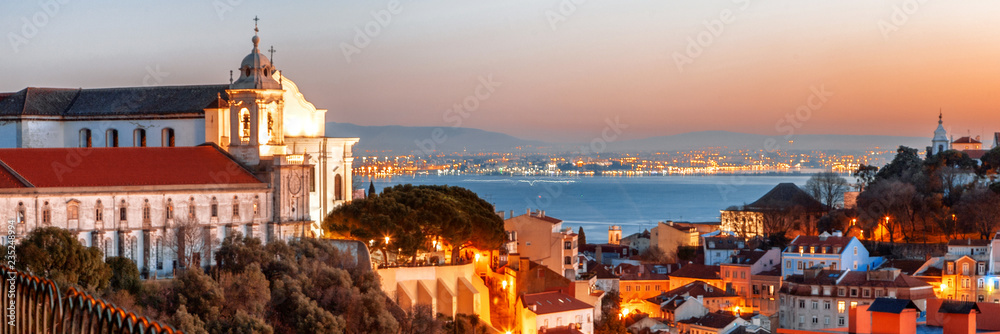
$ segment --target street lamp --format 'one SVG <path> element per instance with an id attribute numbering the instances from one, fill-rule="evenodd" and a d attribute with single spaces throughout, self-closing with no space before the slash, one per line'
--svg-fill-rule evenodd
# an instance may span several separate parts
<path id="1" fill-rule="evenodd" d="M 886 230 L 888 230 L 889 221 L 890 217 L 889 216 L 885 216 L 885 224 L 883 228 Z M 883 231 L 883 240 L 884 242 L 884 235 L 885 231 Z M 892 241 L 891 239 L 890 241 Z"/>
<path id="2" fill-rule="evenodd" d="M 390 237 L 389 236 L 385 236 L 384 238 L 386 246 L 387 245 L 388 245 L 390 241 Z"/>

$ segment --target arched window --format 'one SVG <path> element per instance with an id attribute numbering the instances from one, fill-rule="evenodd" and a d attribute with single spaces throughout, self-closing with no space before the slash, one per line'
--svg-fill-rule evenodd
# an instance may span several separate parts
<path id="1" fill-rule="evenodd" d="M 161 135 L 162 139 L 162 146 L 165 147 L 174 147 L 175 145 L 175 139 L 174 130 L 171 128 L 164 128 L 162 131 Z"/>
<path id="2" fill-rule="evenodd" d="M 97 199 L 95 206 L 95 221 L 99 222 L 103 221 L 103 206 L 101 201 Z"/>
<path id="3" fill-rule="evenodd" d="M 339 173 L 335 176 L 334 183 L 335 200 L 339 201 L 343 199 L 343 182 L 342 177 Z"/>
<path id="4" fill-rule="evenodd" d="M 172 199 L 167 199 L 166 212 L 165 211 L 166 219 L 173 219 L 174 208 L 173 206 Z"/>
<path id="5" fill-rule="evenodd" d="M 16 213 L 17 211 L 17 222 L 22 224 L 25 223 L 26 219 L 26 214 L 25 207 L 23 203 L 24 202 L 19 202 L 17 208 Z"/>
<path id="6" fill-rule="evenodd" d="M 151 223 L 151 210 L 150 205 L 148 199 L 146 199 L 143 206 L 142 213 L 142 217 L 143 223 L 147 224 Z"/>
<path id="7" fill-rule="evenodd" d="M 127 212 L 125 199 L 120 202 L 119 213 L 119 220 L 123 222 L 127 221 Z"/>
<path id="8" fill-rule="evenodd" d="M 134 130 L 133 135 L 133 146 L 136 147 L 146 147 L 146 133 L 145 129 L 139 128 L 138 128 Z"/>
<path id="9" fill-rule="evenodd" d="M 194 199 L 192 196 L 188 205 L 188 219 L 190 220 L 194 220 L 195 218 L 195 206 Z"/>
<path id="10" fill-rule="evenodd" d="M 51 210 L 47 201 L 45 201 L 43 205 L 42 214 L 42 221 L 43 225 L 47 225 L 46 226 L 51 224 Z"/>
<path id="11" fill-rule="evenodd" d="M 210 209 L 210 217 L 213 218 L 218 218 L 218 206 L 217 199 L 214 197 L 211 198 Z"/>
<path id="12" fill-rule="evenodd" d="M 79 135 L 79 147 L 92 147 L 92 137 L 91 130 L 86 128 L 80 130 Z"/>
<path id="13" fill-rule="evenodd" d="M 240 139 L 243 144 L 247 144 L 250 142 L 251 132 L 251 122 L 249 110 L 246 108 L 242 108 L 240 112 L 239 120 L 240 124 Z"/>
<path id="14" fill-rule="evenodd" d="M 67 203 L 67 219 L 70 220 L 75 220 L 79 219 L 79 202 L 78 202 L 74 200 Z"/>
<path id="15" fill-rule="evenodd" d="M 239 201 L 238 196 L 234 196 L 233 201 L 232 207 L 233 209 L 233 217 L 239 217 Z"/>
<path id="16" fill-rule="evenodd" d="M 255 217 L 259 217 L 259 207 L 260 205 L 259 200 L 259 196 L 257 195 L 255 195 L 253 206 L 253 216 Z"/>
<path id="17" fill-rule="evenodd" d="M 119 147 L 118 135 L 118 131 L 115 129 L 108 129 L 106 132 L 106 147 Z"/>

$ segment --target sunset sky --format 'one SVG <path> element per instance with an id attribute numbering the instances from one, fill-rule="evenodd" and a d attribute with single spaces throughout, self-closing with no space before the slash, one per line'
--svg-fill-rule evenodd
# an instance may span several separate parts
<path id="1" fill-rule="evenodd" d="M 1000 1 L 844 1 L 538 0 L 477 1 L 459 0 L 399 1 L 395 15 L 388 1 L 306 1 L 286 2 L 239 0 L 161 1 L 97 1 L 47 0 L 0 2 L 0 92 L 10 92 L 29 87 L 106 87 L 229 83 L 229 73 L 250 50 L 254 16 L 258 15 L 262 47 L 275 46 L 275 66 L 299 85 L 307 99 L 328 110 L 328 121 L 373 125 L 451 126 L 456 118 L 448 109 L 464 102 L 479 106 L 461 118 L 461 126 L 507 133 L 522 138 L 555 141 L 585 141 L 600 135 L 608 120 L 616 117 L 627 126 L 622 137 L 628 139 L 706 130 L 722 130 L 762 134 L 864 134 L 932 136 L 939 108 L 943 109 L 946 128 L 955 135 L 985 135 L 1000 131 Z M 366 47 L 346 58 L 343 45 L 352 45 L 366 25 L 377 30 Z M 475 99 L 476 88 L 489 76 L 500 85 Z M 820 89 L 830 95 L 812 99 L 814 109 L 794 114 Z M 383 11 L 384 27 L 371 12 Z M 678 55 L 688 60 L 679 70 Z M 797 127 L 784 120 L 790 114 Z"/>

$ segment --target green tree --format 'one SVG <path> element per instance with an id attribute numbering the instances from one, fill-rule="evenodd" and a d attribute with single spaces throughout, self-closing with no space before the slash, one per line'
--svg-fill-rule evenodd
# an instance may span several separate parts
<path id="1" fill-rule="evenodd" d="M 904 146 L 900 146 L 897 150 L 897 154 L 894 156 L 893 160 L 877 172 L 873 184 L 883 180 L 894 179 L 905 180 L 911 182 L 919 176 L 923 169 L 923 160 L 918 156 L 918 150 Z"/>
<path id="2" fill-rule="evenodd" d="M 875 181 L 875 177 L 879 170 L 878 166 L 866 165 L 862 164 L 851 174 L 856 178 L 858 191 L 864 191 L 870 185 Z"/>
<path id="3" fill-rule="evenodd" d="M 250 315 L 239 309 L 232 317 L 225 317 L 210 323 L 206 326 L 210 334 L 271 334 L 274 332 L 273 328 L 262 319 Z"/>
<path id="4" fill-rule="evenodd" d="M 209 334 L 205 329 L 205 322 L 198 316 L 189 313 L 184 305 L 180 305 L 175 313 L 171 318 L 171 322 L 174 328 L 184 333 L 203 334 Z"/>
<path id="5" fill-rule="evenodd" d="M 122 290 L 127 291 L 133 295 L 138 295 L 141 293 L 142 285 L 139 272 L 135 263 L 130 259 L 123 257 L 108 257 L 106 262 L 111 271 L 112 275 L 109 281 L 109 286 L 113 291 Z"/>
<path id="6" fill-rule="evenodd" d="M 224 294 L 217 282 L 197 268 L 184 270 L 175 278 L 172 286 L 174 303 L 176 305 L 184 305 L 190 314 L 197 315 L 202 321 L 211 321 L 216 319 L 219 315 L 224 305 Z"/>
<path id="7" fill-rule="evenodd" d="M 999 172 L 1000 174 L 1000 147 L 994 147 L 988 151 L 980 158 L 981 164 L 977 170 L 977 172 L 980 176 L 989 178 L 992 181 Z"/>
<path id="8" fill-rule="evenodd" d="M 264 248 L 260 239 L 244 237 L 241 233 L 237 232 L 223 239 L 219 249 L 215 254 L 217 268 L 225 272 L 234 273 L 239 273 L 244 272 L 247 266 L 256 263 L 261 266 L 269 260 L 267 252 Z"/>
<path id="9" fill-rule="evenodd" d="M 581 225 L 578 231 L 578 243 L 579 245 L 583 245 L 587 244 L 585 232 Z"/>
<path id="10" fill-rule="evenodd" d="M 37 228 L 27 235 L 16 248 L 15 253 L 17 259 L 15 267 L 33 274 L 50 279 L 62 289 L 72 286 L 77 286 L 92 292 L 106 288 L 112 275 L 111 267 L 104 263 L 101 251 L 93 247 L 88 248 L 84 246 L 67 230 L 56 227 Z"/>
<path id="11" fill-rule="evenodd" d="M 252 263 L 241 273 L 235 274 L 226 272 L 220 273 L 219 284 L 223 292 L 223 299 L 227 301 L 239 301 L 234 303 L 228 303 L 222 308 L 221 313 L 223 317 L 230 317 L 240 312 L 242 312 L 252 317 L 263 317 L 266 310 L 265 306 L 270 302 L 271 295 L 269 288 L 270 284 L 257 263 Z"/>

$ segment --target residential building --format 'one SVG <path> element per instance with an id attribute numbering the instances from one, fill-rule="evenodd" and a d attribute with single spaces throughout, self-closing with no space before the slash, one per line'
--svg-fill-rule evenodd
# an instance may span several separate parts
<path id="1" fill-rule="evenodd" d="M 573 233 L 571 229 L 562 227 L 562 220 L 546 216 L 544 210 L 534 211 L 528 209 L 525 214 L 510 218 L 504 221 L 505 230 L 516 237 L 516 250 L 520 258 L 526 258 L 545 266 L 554 271 L 563 274 L 566 278 L 575 279 L 579 265 L 577 233 Z"/>
<path id="2" fill-rule="evenodd" d="M 728 261 L 732 255 L 741 250 L 749 249 L 746 238 L 726 235 L 705 237 L 702 243 L 704 254 L 704 265 L 718 265 Z"/>
<path id="3" fill-rule="evenodd" d="M 975 240 L 969 239 L 951 240 L 948 244 L 948 252 L 945 256 L 928 259 L 916 272 L 916 276 L 932 284 L 937 284 L 936 294 L 938 298 L 950 300 L 977 302 L 993 302 L 1000 303 L 1000 277 L 993 273 L 994 257 L 993 245 L 998 241 L 995 237 L 993 240 Z"/>
<path id="4" fill-rule="evenodd" d="M 739 306 L 745 310 L 749 311 L 752 309 L 758 312 L 759 304 L 754 303 L 753 292 L 754 288 L 760 289 L 762 285 L 757 285 L 753 280 L 753 275 L 773 269 L 780 265 L 780 252 L 777 248 L 773 248 L 767 251 L 760 250 L 746 251 L 740 251 L 734 254 L 724 263 L 720 264 L 720 269 L 721 279 L 727 293 L 733 294 L 741 297 Z"/>
<path id="5" fill-rule="evenodd" d="M 670 283 L 668 275 L 672 269 L 667 265 L 639 264 L 640 265 L 620 264 L 616 269 L 619 273 L 619 293 L 623 307 L 634 309 L 646 299 L 659 295 L 664 292 L 670 290 Z"/>
<path id="6" fill-rule="evenodd" d="M 925 307 L 927 298 L 935 298 L 932 286 L 916 278 L 900 273 L 899 269 L 890 268 L 864 272 L 847 270 L 808 269 L 802 274 L 795 274 L 787 277 L 779 295 L 780 305 L 779 319 L 782 328 L 802 330 L 815 330 L 827 328 L 846 327 L 850 319 L 848 309 L 860 305 L 872 304 L 876 298 L 883 297 L 912 300 L 918 307 Z"/>
<path id="7" fill-rule="evenodd" d="M 637 305 L 632 309 L 636 309 L 655 317 L 664 318 L 670 323 L 694 317 L 698 317 L 710 312 L 722 310 L 733 310 L 740 301 L 740 297 L 725 292 L 725 291 L 703 281 L 696 281 L 647 299 L 641 305 Z M 684 305 L 693 301 L 692 305 Z"/>
<path id="8" fill-rule="evenodd" d="M 635 254 L 641 254 L 645 252 L 649 247 L 651 243 L 651 234 L 649 230 L 645 230 L 640 233 L 634 233 L 626 237 L 621 239 L 620 244 L 627 247 Z"/>
<path id="9" fill-rule="evenodd" d="M 541 292 L 543 293 L 525 294 L 518 298 L 518 311 L 516 316 L 521 322 L 520 332 L 525 334 L 548 333 L 560 330 L 577 330 L 585 334 L 592 334 L 594 330 L 593 321 L 596 311 L 595 307 L 563 293 L 557 292 Z"/>
<path id="10" fill-rule="evenodd" d="M 728 334 L 738 327 L 745 326 L 750 323 L 748 321 L 727 311 L 718 311 L 710 313 L 698 318 L 694 318 L 678 321 L 678 328 L 681 333 L 698 334 Z"/>
<path id="11" fill-rule="evenodd" d="M 801 235 L 796 237 L 787 247 L 782 254 L 783 267 L 782 272 L 783 278 L 795 274 L 801 274 L 805 270 L 816 266 L 833 270 L 847 269 L 859 271 L 866 271 L 877 266 L 880 261 L 871 259 L 865 246 L 855 237 L 846 237 L 837 231 L 831 234 L 825 232 L 818 236 L 809 236 Z"/>
<path id="12" fill-rule="evenodd" d="M 697 246 L 699 243 L 699 233 L 697 228 L 689 226 L 684 226 L 680 224 L 676 224 L 672 221 L 661 222 L 650 231 L 650 247 L 657 247 L 665 253 L 670 259 L 676 259 L 678 247 L 687 246 Z"/>

